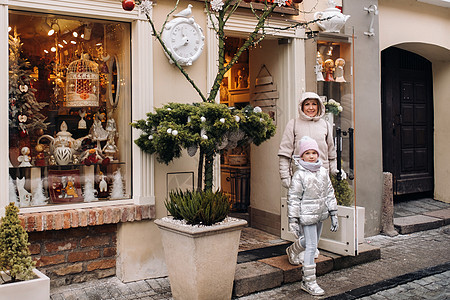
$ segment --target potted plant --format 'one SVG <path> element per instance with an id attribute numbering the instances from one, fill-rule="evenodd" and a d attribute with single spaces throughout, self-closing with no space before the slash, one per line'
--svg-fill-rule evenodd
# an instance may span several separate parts
<path id="1" fill-rule="evenodd" d="M 34 268 L 35 262 L 33 262 L 28 247 L 29 246 L 27 233 L 21 225 L 18 215 L 18 209 L 12 202 L 6 207 L 5 216 L 1 219 L 0 230 L 0 298 L 5 299 L 26 300 L 30 299 L 43 300 L 48 300 L 50 296 L 50 279 L 45 275 Z"/>
<path id="2" fill-rule="evenodd" d="M 179 0 L 168 14 L 159 32 L 156 28 L 151 16 L 152 1 L 126 1 L 125 10 L 133 10 L 135 2 L 146 15 L 152 30 L 152 34 L 161 45 L 165 53 L 199 95 L 201 102 L 191 104 L 169 103 L 147 114 L 147 118 L 133 122 L 132 126 L 142 131 L 141 135 L 135 142 L 143 151 L 155 155 L 158 161 L 167 164 L 182 155 L 182 149 L 186 149 L 190 157 L 199 154 L 197 190 L 184 192 L 179 191 L 171 192 L 165 204 L 171 216 L 154 221 L 161 231 L 172 294 L 175 299 L 231 299 L 240 233 L 241 229 L 246 225 L 246 221 L 227 217 L 230 205 L 226 196 L 220 192 L 213 192 L 213 168 L 215 156 L 222 151 L 251 143 L 258 145 L 275 135 L 275 126 L 268 114 L 262 112 L 261 108 L 248 106 L 241 109 L 230 108 L 215 101 L 224 76 L 238 60 L 241 54 L 265 38 L 265 29 L 270 26 L 266 21 L 277 6 L 284 6 L 288 0 L 261 1 L 259 9 L 253 8 L 250 0 L 245 0 L 250 6 L 257 23 L 245 41 L 230 60 L 225 61 L 225 26 L 230 17 L 241 5 L 242 0 L 204 0 L 205 8 L 208 19 L 212 21 L 218 40 L 218 71 L 210 90 L 206 94 L 197 86 L 183 66 L 190 65 L 193 61 L 186 61 L 175 55 L 174 50 L 167 38 L 167 31 L 171 29 L 169 18 L 177 9 Z M 294 23 L 290 26 L 278 30 L 285 30 L 315 22 L 316 20 L 304 23 Z M 192 4 L 178 14 L 190 15 Z M 185 44 L 189 41 L 183 40 Z"/>

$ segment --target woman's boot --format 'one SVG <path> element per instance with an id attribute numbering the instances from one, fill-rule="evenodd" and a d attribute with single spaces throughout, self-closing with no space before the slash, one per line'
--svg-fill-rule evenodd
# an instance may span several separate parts
<path id="1" fill-rule="evenodd" d="M 296 239 L 294 243 L 290 246 L 286 248 L 286 251 L 289 262 L 293 265 L 298 265 L 304 262 L 302 261 L 304 260 L 300 260 L 299 255 L 302 252 L 303 248 L 300 244 L 299 239 Z"/>
<path id="2" fill-rule="evenodd" d="M 316 266 L 315 264 L 313 265 L 309 265 L 303 266 L 303 278 L 301 284 L 301 289 L 305 291 L 314 296 L 319 296 L 324 294 L 325 293 L 323 289 L 317 284 L 316 279 L 315 270 Z"/>

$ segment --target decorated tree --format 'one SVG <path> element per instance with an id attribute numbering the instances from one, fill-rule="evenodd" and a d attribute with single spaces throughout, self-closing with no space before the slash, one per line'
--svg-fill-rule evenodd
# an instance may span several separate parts
<path id="1" fill-rule="evenodd" d="M 269 25 L 267 21 L 277 6 L 283 6 L 292 1 L 284 0 L 269 0 L 257 1 L 263 4 L 263 9 L 255 9 L 252 4 L 252 0 L 243 0 L 249 3 L 252 15 L 257 21 L 255 26 L 230 60 L 225 62 L 225 31 L 226 23 L 241 5 L 242 0 L 204 0 L 205 10 L 218 39 L 218 70 L 211 88 L 207 94 L 201 91 L 177 59 L 164 40 L 164 32 L 167 28 L 170 16 L 177 10 L 179 0 L 177 0 L 174 8 L 168 13 L 164 22 L 158 32 L 151 16 L 152 1 L 144 0 L 123 0 L 122 5 L 125 10 L 132 10 L 136 3 L 146 15 L 152 29 L 152 34 L 161 45 L 169 59 L 179 70 L 196 91 L 203 103 L 186 104 L 170 103 L 148 114 L 146 119 L 136 121 L 131 125 L 143 131 L 142 135 L 134 142 L 144 151 L 156 155 L 157 160 L 166 164 L 181 156 L 181 149 L 186 148 L 192 157 L 199 148 L 198 184 L 196 189 L 201 190 L 204 171 L 204 190 L 212 190 L 213 174 L 213 161 L 216 154 L 224 148 L 232 149 L 237 146 L 252 143 L 258 145 L 275 135 L 275 127 L 271 118 L 258 107 L 248 106 L 241 110 L 226 107 L 225 105 L 216 103 L 216 97 L 224 76 L 238 60 L 241 54 L 257 44 L 265 38 L 267 29 L 286 30 L 322 20 L 318 19 L 308 22 L 298 22 L 284 28 L 275 28 Z M 191 5 L 177 16 L 187 11 L 186 16 L 190 14 Z M 296 0 L 292 2 L 299 3 L 303 0 Z"/>
<path id="2" fill-rule="evenodd" d="M 0 230 L 0 270 L 10 278 L 8 279 L 0 275 L 1 280 L 14 282 L 20 280 L 26 280 L 32 278 L 34 274 L 32 270 L 35 264 L 32 260 L 28 246 L 29 246 L 27 233 L 23 227 L 21 226 L 18 214 L 19 209 L 11 202 L 6 208 L 6 215 L 1 219 Z"/>
<path id="3" fill-rule="evenodd" d="M 32 86 L 32 80 L 30 64 L 26 59 L 22 57 L 22 44 L 19 36 L 14 29 L 14 33 L 9 35 L 9 121 L 9 128 L 15 133 L 19 133 L 21 137 L 27 136 L 29 132 L 38 129 L 46 130 L 48 123 L 44 122 L 46 118 L 40 111 L 47 103 L 37 102 L 35 95 L 36 90 Z"/>

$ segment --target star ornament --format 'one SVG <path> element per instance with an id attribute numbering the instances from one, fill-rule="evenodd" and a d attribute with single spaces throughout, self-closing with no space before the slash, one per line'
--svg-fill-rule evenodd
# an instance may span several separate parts
<path id="1" fill-rule="evenodd" d="M 277 3 L 279 7 L 286 5 L 287 0 L 274 0 L 274 3 Z"/>
<path id="2" fill-rule="evenodd" d="M 210 5 L 211 5 L 211 9 L 217 12 L 222 10 L 224 4 L 222 0 L 211 0 Z"/>

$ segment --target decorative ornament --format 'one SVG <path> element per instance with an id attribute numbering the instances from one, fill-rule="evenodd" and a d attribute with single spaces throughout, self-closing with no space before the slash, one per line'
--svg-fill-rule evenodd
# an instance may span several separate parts
<path id="1" fill-rule="evenodd" d="M 98 192 L 99 191 L 95 190 L 93 181 L 88 177 L 87 176 L 85 182 L 84 186 L 83 197 L 85 202 L 89 202 L 96 201 L 99 199 L 96 197 Z"/>
<path id="2" fill-rule="evenodd" d="M 203 140 L 208 140 L 208 136 L 205 134 L 201 136 Z"/>
<path id="3" fill-rule="evenodd" d="M 25 115 L 19 115 L 18 118 L 19 122 L 24 123 L 27 121 L 27 116 Z"/>
<path id="4" fill-rule="evenodd" d="M 337 82 L 346 82 L 345 78 L 344 77 L 344 72 L 345 60 L 342 58 L 337 58 L 335 62 L 335 72 L 334 74 L 336 83 Z"/>
<path id="5" fill-rule="evenodd" d="M 172 129 L 170 128 L 168 128 L 166 132 L 169 134 L 171 134 L 172 133 Z"/>
<path id="6" fill-rule="evenodd" d="M 222 10 L 224 4 L 222 0 L 213 0 L 210 2 L 211 8 L 212 10 L 217 12 Z"/>
<path id="7" fill-rule="evenodd" d="M 110 200 L 111 199 L 122 199 L 125 197 L 124 192 L 124 186 L 120 168 L 113 174 L 112 190 L 111 188 Z"/>
<path id="8" fill-rule="evenodd" d="M 169 108 L 166 109 L 169 111 L 173 110 L 169 107 Z"/>
<path id="9" fill-rule="evenodd" d="M 85 109 L 83 109 L 79 111 L 79 115 L 81 119 L 80 120 L 78 123 L 78 129 L 87 129 L 87 125 L 85 120 L 84 119 L 85 115 L 86 117 L 86 113 Z"/>
<path id="10" fill-rule="evenodd" d="M 28 86 L 26 85 L 19 85 L 19 89 L 22 93 L 26 93 L 28 90 Z"/>
<path id="11" fill-rule="evenodd" d="M 42 136 L 44 134 L 44 130 L 41 128 L 39 128 L 35 130 L 35 134 L 38 136 Z"/>
<path id="12" fill-rule="evenodd" d="M 127 11 L 132 11 L 134 9 L 135 5 L 135 1 L 133 0 L 123 0 L 122 3 L 122 8 Z"/>
<path id="13" fill-rule="evenodd" d="M 20 137 L 23 138 L 27 137 L 28 136 L 28 132 L 25 130 L 21 130 L 19 134 Z"/>
<path id="14" fill-rule="evenodd" d="M 30 149 L 27 147 L 22 147 L 20 151 L 22 155 L 21 155 L 16 159 L 20 162 L 19 167 L 30 167 L 32 166 L 30 162 L 31 161 L 31 157 L 29 156 L 30 152 Z"/>
<path id="15" fill-rule="evenodd" d="M 254 107 L 253 112 L 256 113 L 261 113 L 262 111 L 262 110 L 259 106 L 255 106 L 257 107 Z"/>
<path id="16" fill-rule="evenodd" d="M 336 7 L 336 2 L 333 0 L 328 0 L 328 8 L 321 12 L 316 12 L 314 15 L 314 19 L 323 19 L 323 21 L 318 21 L 317 24 L 324 32 L 328 32 L 339 33 L 342 27 L 344 26 L 350 15 L 343 15 L 341 11 Z"/>
<path id="17" fill-rule="evenodd" d="M 274 0 L 274 2 L 278 4 L 279 7 L 284 6 L 286 4 L 287 0 Z"/>
<path id="18" fill-rule="evenodd" d="M 148 138 L 150 140 L 152 140 L 153 139 L 153 135 L 149 135 Z"/>
<path id="19" fill-rule="evenodd" d="M 152 1 L 146 0 L 143 0 L 139 6 L 140 10 L 146 14 L 146 15 L 150 15 L 152 8 Z"/>
<path id="20" fill-rule="evenodd" d="M 36 183 L 35 184 L 35 190 L 32 196 L 31 205 L 32 206 L 37 206 L 46 205 L 48 200 L 49 199 L 45 196 L 43 186 L 43 180 L 42 182 L 41 178 L 37 178 L 35 179 L 34 179 Z"/>
<path id="21" fill-rule="evenodd" d="M 187 121 L 187 123 L 190 123 L 191 122 L 191 118 L 192 117 L 188 116 Z"/>
<path id="22" fill-rule="evenodd" d="M 19 200 L 17 196 L 16 187 L 14 181 L 10 175 L 9 176 L 9 203 L 14 203 L 18 208 L 20 205 Z"/>
<path id="23" fill-rule="evenodd" d="M 222 123 L 225 123 L 225 118 L 221 118 L 219 121 Z"/>
<path id="24" fill-rule="evenodd" d="M 205 122 L 206 120 L 207 119 L 203 116 L 200 118 L 201 122 Z"/>
<path id="25" fill-rule="evenodd" d="M 24 177 L 20 179 L 16 177 L 16 181 L 19 198 L 19 206 L 22 207 L 26 207 L 30 206 L 32 194 L 26 190 L 24 186 L 25 184 L 26 178 Z"/>
<path id="26" fill-rule="evenodd" d="M 240 122 L 240 118 L 237 114 L 235 117 L 235 121 L 239 123 Z"/>
<path id="27" fill-rule="evenodd" d="M 176 136 L 177 134 L 178 136 L 178 131 L 177 130 L 173 130 L 172 133 L 172 135 Z"/>
<path id="28" fill-rule="evenodd" d="M 106 179 L 106 177 L 101 171 L 100 173 L 100 177 L 99 188 L 99 192 L 107 192 L 107 183 L 105 179 Z"/>
<path id="29" fill-rule="evenodd" d="M 67 69 L 66 90 L 66 107 L 73 107 L 99 106 L 99 89 L 100 85 L 99 80 L 99 75 L 98 64 L 90 60 L 89 54 L 82 54 L 81 58 L 70 63 Z"/>

